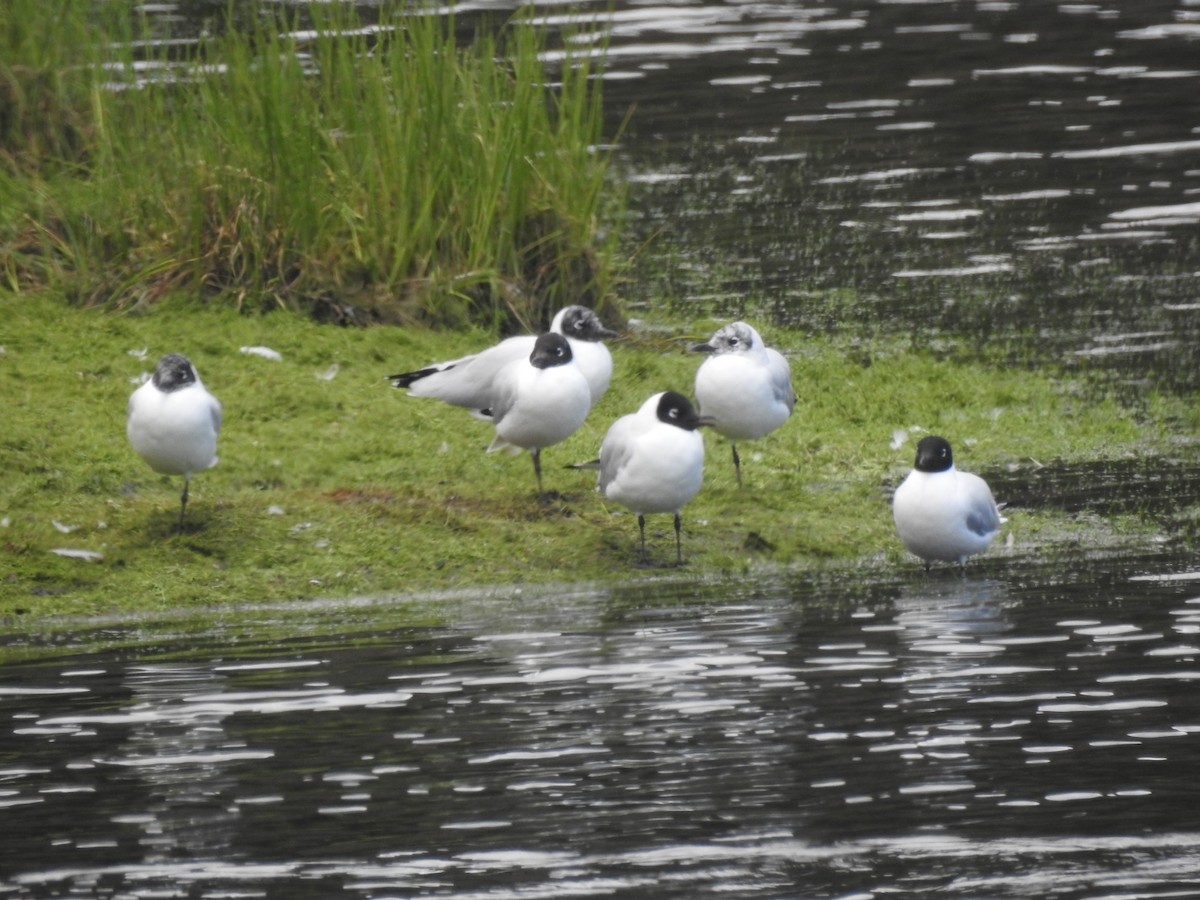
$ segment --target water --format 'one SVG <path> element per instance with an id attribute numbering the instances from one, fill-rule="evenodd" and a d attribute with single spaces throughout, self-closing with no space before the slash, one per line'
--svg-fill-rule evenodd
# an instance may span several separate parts
<path id="1" fill-rule="evenodd" d="M 1199 763 L 1200 573 L 1154 555 L 1078 564 L 983 565 L 973 574 L 897 572 L 892 579 L 781 578 L 712 590 L 666 585 L 657 591 L 588 591 L 452 604 L 453 624 L 262 642 L 232 629 L 197 644 L 163 637 L 121 653 L 80 654 L 7 667 L 0 682 L 0 794 L 5 836 L 0 896 L 597 897 L 1010 896 L 1180 896 L 1200 889 L 1200 823 L 1190 774 Z"/>
<path id="2" fill-rule="evenodd" d="M 1160 522 L 1160 538 L 996 548 L 962 574 L 911 567 L 757 575 L 712 585 L 662 580 L 629 590 L 491 591 L 409 606 L 400 601 L 244 611 L 197 633 L 171 621 L 110 623 L 25 646 L 0 672 L 0 897 L 622 897 L 1200 897 L 1200 825 L 1193 774 L 1200 762 L 1200 571 L 1180 536 L 1194 537 L 1200 470 L 1186 441 L 1177 459 L 1059 465 L 994 474 L 996 490 L 1015 506 L 1050 505 L 1099 522 L 1131 512 Z M 1187 392 L 1197 388 L 1200 167 L 1200 4 L 1182 2 L 869 2 L 616 5 L 610 23 L 609 108 L 614 124 L 637 107 L 617 148 L 617 169 L 629 184 L 634 240 L 650 242 L 627 289 L 633 312 L 666 304 L 850 334 L 913 334 L 915 341 L 1006 342 L 1019 365 L 1061 364 L 1138 397 L 1150 387 Z M 180 3 L 180 14 L 203 17 L 206 3 Z M 479 2 L 460 15 L 507 8 Z"/>
<path id="3" fill-rule="evenodd" d="M 1196 389 L 1200 370 L 1197 301 L 1200 258 L 1195 229 L 1200 217 L 1200 9 L 1195 2 L 912 2 L 680 5 L 630 4 L 617 9 L 608 97 L 613 118 L 635 109 L 619 153 L 631 185 L 636 235 L 653 249 L 627 291 L 635 304 L 664 302 L 796 323 L 816 331 L 878 331 L 922 335 L 953 333 L 974 342 L 1012 342 L 1020 359 L 1048 360 L 1136 385 Z"/>

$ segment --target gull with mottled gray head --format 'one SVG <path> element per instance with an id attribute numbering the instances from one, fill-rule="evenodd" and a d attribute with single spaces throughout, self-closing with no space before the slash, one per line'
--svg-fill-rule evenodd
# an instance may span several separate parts
<path id="1" fill-rule="evenodd" d="M 691 351 L 711 354 L 698 369 L 695 380 L 695 394 L 700 413 L 711 419 L 713 429 L 730 440 L 738 485 L 742 483 L 737 441 L 752 440 L 763 437 L 786 422 L 796 402 L 787 361 L 777 350 L 766 346 L 758 332 L 746 322 L 737 321 L 719 328 L 708 342 L 692 345 Z"/>

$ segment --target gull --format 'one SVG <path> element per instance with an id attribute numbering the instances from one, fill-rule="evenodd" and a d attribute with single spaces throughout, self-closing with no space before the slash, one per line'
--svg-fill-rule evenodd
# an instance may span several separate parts
<path id="1" fill-rule="evenodd" d="M 387 376 L 396 388 L 408 388 L 410 396 L 431 397 L 478 412 L 490 406 L 494 382 L 500 370 L 515 360 L 527 359 L 532 352 L 537 335 L 521 335 L 508 338 L 481 352 L 454 360 L 433 364 L 415 371 Z M 601 339 L 615 337 L 617 333 L 605 327 L 593 310 L 574 304 L 559 311 L 551 322 L 550 332 L 567 337 L 576 364 L 589 384 L 590 405 L 594 405 L 608 388 L 612 374 L 612 356 Z"/>
<path id="2" fill-rule="evenodd" d="M 127 414 L 127 435 L 135 451 L 157 472 L 168 475 L 182 475 L 184 479 L 181 501 L 179 528 L 183 527 L 190 477 L 217 464 L 216 443 L 222 420 L 222 409 L 218 400 L 206 390 L 191 362 L 182 354 L 170 353 L 160 357 L 151 379 L 133 392 L 129 399 Z"/>
<path id="3" fill-rule="evenodd" d="M 696 412 L 689 400 L 679 392 L 667 391 L 653 395 L 634 413 L 622 416 L 609 428 L 600 448 L 598 489 L 609 499 L 620 503 L 637 514 L 640 537 L 640 560 L 645 563 L 645 514 L 673 512 L 676 540 L 676 565 L 682 564 L 681 541 L 681 508 L 694 497 L 701 487 L 704 452 L 703 441 L 696 428 L 709 422 Z"/>
<path id="4" fill-rule="evenodd" d="M 506 450 L 515 455 L 525 448 L 531 452 L 539 493 L 543 492 L 540 451 L 567 438 L 581 426 L 591 408 L 591 396 L 587 379 L 574 360 L 570 342 L 560 334 L 546 333 L 537 337 L 528 358 L 513 360 L 500 369 L 493 378 L 491 398 L 479 413 L 494 422 L 496 434 L 487 452 Z"/>
<path id="5" fill-rule="evenodd" d="M 788 363 L 778 351 L 765 345 L 757 331 L 747 323 L 738 321 L 728 324 L 717 330 L 709 341 L 691 346 L 692 351 L 712 354 L 697 370 L 694 390 L 700 413 L 712 420 L 712 427 L 730 440 L 738 485 L 742 485 L 739 456 L 735 441 L 759 439 L 782 425 L 791 415 L 795 402 Z"/>
<path id="6" fill-rule="evenodd" d="M 923 560 L 927 572 L 933 561 L 957 562 L 964 569 L 968 557 L 984 551 L 1005 521 L 986 482 L 975 474 L 960 471 L 955 468 L 950 444 L 945 438 L 931 435 L 918 442 L 914 467 L 895 492 L 893 500 L 893 516 L 898 533 L 907 550 Z"/>

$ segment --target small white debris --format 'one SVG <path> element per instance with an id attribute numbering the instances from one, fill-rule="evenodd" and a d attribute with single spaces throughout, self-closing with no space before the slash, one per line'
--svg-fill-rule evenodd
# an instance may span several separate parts
<path id="1" fill-rule="evenodd" d="M 59 532 L 63 534 L 69 534 L 78 529 L 79 526 L 73 525 L 67 525 L 56 520 L 52 520 L 53 527 Z"/>
<path id="2" fill-rule="evenodd" d="M 64 557 L 78 559 L 90 562 L 97 562 L 103 560 L 103 554 L 97 552 L 84 549 L 70 548 L 54 548 L 49 552 Z"/>
<path id="3" fill-rule="evenodd" d="M 284 511 L 279 505 L 270 505 L 266 510 L 266 515 L 277 516 L 281 516 L 285 515 Z"/>
<path id="4" fill-rule="evenodd" d="M 302 532 L 310 529 L 314 527 L 313 522 L 303 522 L 292 526 L 289 530 L 293 534 Z"/>
<path id="5" fill-rule="evenodd" d="M 255 355 L 274 361 L 282 361 L 282 355 L 277 351 L 264 346 L 242 346 L 239 351 L 244 354 Z"/>
<path id="6" fill-rule="evenodd" d="M 327 539 L 319 539 L 313 543 L 314 549 L 328 549 L 331 545 L 331 541 Z"/>
<path id="7" fill-rule="evenodd" d="M 899 450 L 907 442 L 909 434 L 907 429 L 902 428 L 898 428 L 893 431 L 890 446 L 891 450 Z"/>
<path id="8" fill-rule="evenodd" d="M 127 354 L 139 360 L 144 360 L 148 353 L 148 348 L 145 347 L 127 350 Z"/>
<path id="9" fill-rule="evenodd" d="M 438 453 L 442 455 L 448 454 L 450 451 L 450 447 L 448 442 L 443 441 L 439 446 Z"/>
<path id="10" fill-rule="evenodd" d="M 315 376 L 318 380 L 329 381 L 333 380 L 337 375 L 339 371 L 339 366 L 337 363 L 333 363 L 325 371 L 316 373 Z"/>

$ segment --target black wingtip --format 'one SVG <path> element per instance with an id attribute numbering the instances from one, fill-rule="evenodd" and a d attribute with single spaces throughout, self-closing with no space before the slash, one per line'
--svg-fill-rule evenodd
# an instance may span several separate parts
<path id="1" fill-rule="evenodd" d="M 410 372 L 397 374 L 386 376 L 386 379 L 390 381 L 395 388 L 406 388 L 418 381 L 441 370 L 435 367 L 428 367 L 423 369 Z"/>

